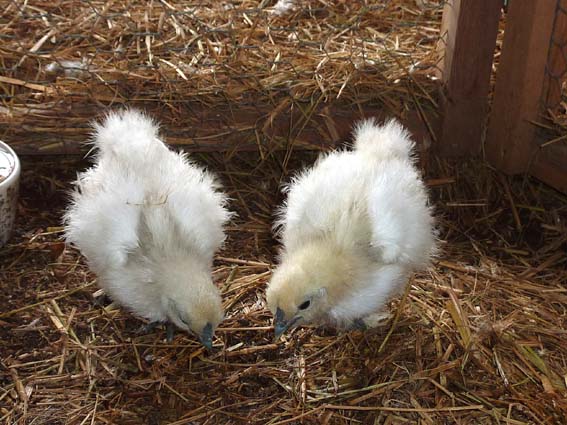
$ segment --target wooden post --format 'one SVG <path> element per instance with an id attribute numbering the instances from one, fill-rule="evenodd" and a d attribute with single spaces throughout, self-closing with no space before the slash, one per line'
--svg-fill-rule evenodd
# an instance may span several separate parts
<path id="1" fill-rule="evenodd" d="M 448 0 L 444 7 L 439 48 L 442 57 L 440 65 L 440 77 L 442 81 L 442 105 L 443 119 L 438 150 L 441 154 L 453 156 L 458 155 L 476 154 L 480 152 L 482 134 L 487 111 L 489 86 L 501 8 L 503 4 L 503 0 Z"/>
<path id="2" fill-rule="evenodd" d="M 498 169 L 511 174 L 527 171 L 531 158 L 537 149 L 535 141 L 536 129 L 533 122 L 538 120 L 549 47 L 557 2 L 553 0 L 513 0 L 510 5 L 496 82 L 495 93 L 485 148 L 487 157 Z"/>

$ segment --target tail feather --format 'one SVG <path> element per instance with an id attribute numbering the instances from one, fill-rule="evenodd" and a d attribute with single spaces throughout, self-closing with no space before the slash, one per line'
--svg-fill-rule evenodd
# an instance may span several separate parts
<path id="1" fill-rule="evenodd" d="M 158 135 L 159 127 L 155 121 L 143 113 L 136 110 L 126 109 L 108 114 L 102 123 L 96 123 L 94 126 L 95 131 L 94 136 L 94 146 L 98 149 L 99 153 L 102 157 L 109 155 L 115 156 L 126 163 L 134 161 L 142 163 L 149 158 L 155 158 L 151 151 L 166 149 L 165 145 L 159 140 Z"/>
<path id="2" fill-rule="evenodd" d="M 377 155 L 381 157 L 393 156 L 402 159 L 411 159 L 413 155 L 414 143 L 411 139 L 408 131 L 396 120 L 392 119 L 381 125 L 377 124 L 374 119 L 368 119 L 358 123 L 354 132 L 354 142 L 355 150 L 370 155 Z"/>

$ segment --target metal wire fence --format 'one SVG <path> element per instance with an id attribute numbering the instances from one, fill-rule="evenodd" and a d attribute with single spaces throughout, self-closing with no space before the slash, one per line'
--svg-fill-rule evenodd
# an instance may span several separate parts
<path id="1" fill-rule="evenodd" d="M 545 132 L 540 132 L 543 138 L 549 139 L 543 141 L 544 144 L 557 139 L 557 132 L 561 138 L 558 142 L 566 140 L 565 133 L 567 130 L 567 0 L 556 0 L 556 8 L 552 31 L 549 43 L 548 57 L 545 72 L 544 86 L 542 91 L 541 104 L 541 108 L 547 118 L 551 121 L 553 133 L 552 135 L 544 136 Z M 547 134 L 551 134 L 548 130 Z"/>

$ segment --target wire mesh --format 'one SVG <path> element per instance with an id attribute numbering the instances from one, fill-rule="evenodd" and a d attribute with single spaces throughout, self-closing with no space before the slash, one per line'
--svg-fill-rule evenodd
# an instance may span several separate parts
<path id="1" fill-rule="evenodd" d="M 443 0 L 335 1 L 302 1 L 244 0 L 228 2 L 206 1 L 149 1 L 5 0 L 0 17 L 0 137 L 10 141 L 21 151 L 42 153 L 74 151 L 89 133 L 89 121 L 102 111 L 118 105 L 139 106 L 156 113 L 173 142 L 213 149 L 233 134 L 255 147 L 268 128 L 293 111 L 295 135 L 304 127 L 307 117 L 321 115 L 321 105 L 339 102 L 351 113 L 360 113 L 362 106 L 375 105 L 395 115 L 403 115 L 415 101 L 434 106 L 432 74 L 437 60 L 435 52 Z M 321 130 L 320 136 L 334 138 L 333 131 Z"/>
<path id="2" fill-rule="evenodd" d="M 543 145 L 553 144 L 559 142 L 565 143 L 567 127 L 567 0 L 556 0 L 556 7 L 552 31 L 549 44 L 548 58 L 545 70 L 545 76 L 541 102 L 542 109 L 551 123 L 551 128 L 545 128 L 540 133 Z"/>

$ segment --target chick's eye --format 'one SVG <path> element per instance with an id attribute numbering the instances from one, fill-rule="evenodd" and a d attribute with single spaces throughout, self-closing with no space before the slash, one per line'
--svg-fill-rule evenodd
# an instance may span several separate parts
<path id="1" fill-rule="evenodd" d="M 308 300 L 299 305 L 299 309 L 301 310 L 305 310 L 306 309 L 310 306 L 311 302 Z"/>

